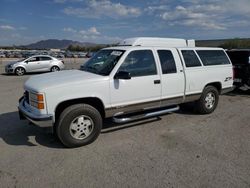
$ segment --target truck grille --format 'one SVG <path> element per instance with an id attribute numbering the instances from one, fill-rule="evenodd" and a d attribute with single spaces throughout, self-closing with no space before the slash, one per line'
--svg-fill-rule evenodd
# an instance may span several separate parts
<path id="1" fill-rule="evenodd" d="M 26 91 L 24 93 L 24 99 L 29 105 L 29 93 L 30 92 Z"/>

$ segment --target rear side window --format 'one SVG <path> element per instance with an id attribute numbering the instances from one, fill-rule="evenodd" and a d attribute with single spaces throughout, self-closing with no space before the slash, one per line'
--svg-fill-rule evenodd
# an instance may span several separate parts
<path id="1" fill-rule="evenodd" d="M 162 70 L 162 73 L 165 74 L 176 73 L 176 66 L 174 58 L 172 52 L 168 50 L 159 50 L 157 51 L 159 56 Z"/>
<path id="2" fill-rule="evenodd" d="M 52 59 L 49 57 L 40 57 L 40 61 L 48 61 Z"/>
<path id="3" fill-rule="evenodd" d="M 195 51 L 197 52 L 199 56 L 203 63 L 203 65 L 208 66 L 213 65 L 217 65 L 230 64 L 230 63 L 224 51 L 220 50 L 199 50 Z"/>
<path id="4" fill-rule="evenodd" d="M 181 50 L 185 63 L 186 67 L 196 67 L 201 66 L 201 64 L 197 56 L 193 50 Z"/>
<path id="5" fill-rule="evenodd" d="M 133 51 L 129 53 L 125 60 L 122 64 L 119 69 L 119 71 L 125 71 L 130 72 L 131 76 L 131 77 L 135 77 L 152 75 L 156 75 L 157 73 L 156 66 L 153 54 L 151 50 L 136 50 L 138 51 Z"/>

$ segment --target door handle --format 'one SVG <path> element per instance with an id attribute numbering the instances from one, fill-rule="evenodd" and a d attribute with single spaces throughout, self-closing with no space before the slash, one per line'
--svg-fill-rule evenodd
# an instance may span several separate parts
<path id="1" fill-rule="evenodd" d="M 162 82 L 159 80 L 154 80 L 154 84 L 160 84 Z"/>

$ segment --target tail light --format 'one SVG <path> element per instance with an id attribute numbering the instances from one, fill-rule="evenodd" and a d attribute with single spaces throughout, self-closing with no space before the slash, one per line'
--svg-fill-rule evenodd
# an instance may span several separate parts
<path id="1" fill-rule="evenodd" d="M 64 64 L 65 64 L 64 61 L 60 61 Z"/>

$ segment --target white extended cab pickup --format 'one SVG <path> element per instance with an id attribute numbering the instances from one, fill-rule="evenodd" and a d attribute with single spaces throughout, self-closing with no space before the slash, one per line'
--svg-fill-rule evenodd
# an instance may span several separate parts
<path id="1" fill-rule="evenodd" d="M 21 119 L 26 119 L 41 127 L 52 127 L 63 144 L 68 147 L 76 147 L 85 145 L 94 141 L 98 136 L 102 128 L 102 123 L 104 118 L 112 117 L 116 123 L 123 123 L 175 111 L 179 109 L 178 105 L 183 103 L 194 102 L 194 107 L 200 114 L 207 114 L 214 111 L 218 103 L 219 95 L 232 90 L 233 80 L 233 74 L 232 65 L 227 55 L 223 49 L 219 48 L 196 48 L 194 40 L 159 38 L 131 38 L 123 41 L 117 46 L 103 49 L 82 65 L 80 70 L 70 70 L 33 76 L 28 79 L 24 86 L 25 91 L 23 96 L 19 102 L 19 111 Z"/>

